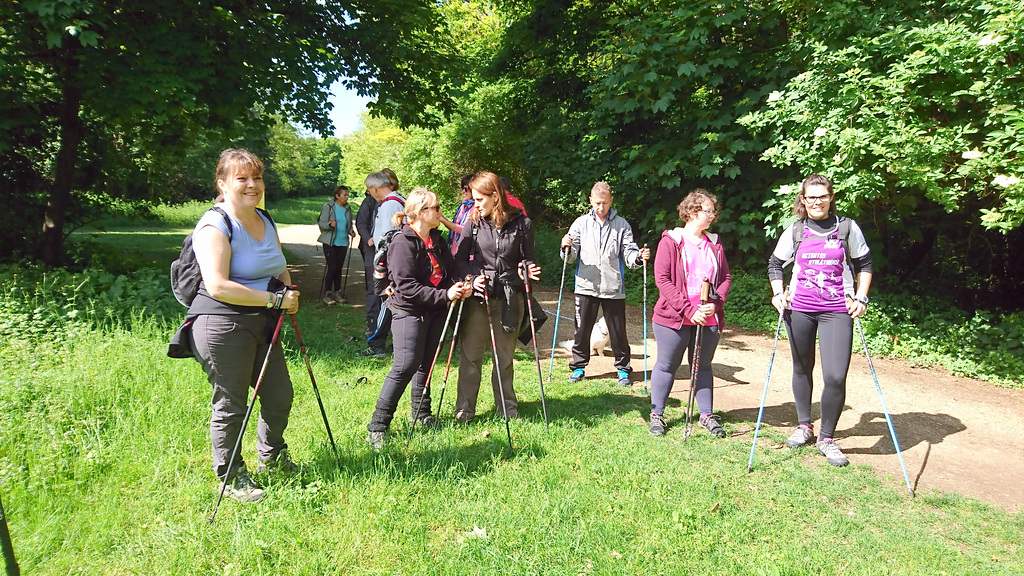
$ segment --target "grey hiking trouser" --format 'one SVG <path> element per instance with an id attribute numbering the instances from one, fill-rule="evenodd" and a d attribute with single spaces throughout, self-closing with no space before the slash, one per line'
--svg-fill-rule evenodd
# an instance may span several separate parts
<path id="1" fill-rule="evenodd" d="M 681 364 L 685 352 L 692 367 L 697 329 L 696 325 L 683 325 L 679 330 L 653 323 L 653 329 L 657 344 L 657 360 L 651 373 L 651 393 L 652 413 L 663 414 L 673 386 L 676 372 Z M 712 363 L 720 337 L 719 325 L 702 327 L 701 348 L 695 390 L 695 398 L 701 414 L 710 414 L 713 410 L 713 387 L 714 381 Z"/>
<path id="2" fill-rule="evenodd" d="M 250 398 L 249 390 L 255 385 L 265 358 L 274 325 L 267 314 L 251 315 L 199 315 L 192 326 L 192 338 L 194 350 L 212 386 L 212 410 L 210 430 L 215 475 L 222 479 L 232 479 L 238 468 L 245 465 L 240 453 L 232 463 L 228 462 L 241 428 Z M 257 453 L 262 460 L 275 458 L 279 452 L 287 447 L 283 434 L 287 426 L 293 399 L 293 390 L 279 337 L 272 351 L 259 392 L 260 410 L 257 427 Z"/>
<path id="3" fill-rule="evenodd" d="M 456 413 L 462 412 L 464 419 L 472 418 L 475 414 L 481 379 L 483 355 L 492 348 L 486 308 L 482 300 L 472 297 L 465 300 L 459 340 L 461 344 Z M 521 316 L 513 332 L 507 334 L 502 328 L 501 317 L 504 300 L 493 298 L 491 303 L 493 326 L 498 358 L 493 359 L 491 380 L 496 410 L 499 416 L 506 416 L 497 399 L 504 398 L 504 409 L 510 418 L 518 415 L 517 399 L 513 386 L 513 358 L 516 346 L 516 342 L 523 319 Z M 498 373 L 500 368 L 501 386 L 499 390 Z"/>

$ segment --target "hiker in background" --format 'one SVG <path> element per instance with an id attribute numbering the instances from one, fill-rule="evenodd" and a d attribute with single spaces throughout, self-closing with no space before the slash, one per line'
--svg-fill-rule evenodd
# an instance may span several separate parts
<path id="1" fill-rule="evenodd" d="M 214 470 L 218 478 L 227 484 L 227 493 L 236 500 L 254 502 L 264 497 L 264 491 L 249 475 L 240 453 L 233 462 L 228 462 L 246 415 L 249 390 L 255 385 L 266 358 L 265 376 L 259 389 L 260 407 L 257 434 L 258 473 L 273 470 L 295 472 L 300 468 L 291 461 L 283 434 L 287 426 L 293 398 L 293 390 L 280 340 L 274 343 L 273 353 L 267 356 L 278 310 L 293 315 L 299 308 L 299 292 L 288 288 L 291 281 L 274 223 L 258 207 L 264 195 L 263 162 L 247 150 L 229 149 L 222 153 L 216 169 L 217 204 L 229 215 L 231 225 L 215 211 L 208 211 L 196 225 L 193 235 L 193 249 L 202 274 L 202 285 L 189 310 L 189 315 L 198 315 L 191 329 L 194 352 L 212 384 L 212 411 L 210 427 Z"/>
<path id="2" fill-rule="evenodd" d="M 411 417 L 427 428 L 437 424 L 431 413 L 430 395 L 425 385 L 444 328 L 446 308 L 457 300 L 469 296 L 472 290 L 470 283 L 453 281 L 454 263 L 451 253 L 437 228 L 441 222 L 437 195 L 426 188 L 416 188 L 409 195 L 404 210 L 395 214 L 391 223 L 401 228 L 388 247 L 388 276 L 395 289 L 387 304 L 393 315 L 392 326 L 395 348 L 393 365 L 385 379 L 368 429 L 367 442 L 376 449 L 381 449 L 400 400 L 411 381 Z M 402 226 L 403 217 L 407 224 Z"/>
<path id="3" fill-rule="evenodd" d="M 457 251 L 457 247 L 462 235 L 463 229 L 468 220 L 474 205 L 470 188 L 469 183 L 476 176 L 473 174 L 466 174 L 461 180 L 462 202 L 451 220 L 448 219 L 441 215 L 441 223 L 445 225 L 449 230 L 449 242 L 453 256 Z"/>
<path id="4" fill-rule="evenodd" d="M 717 218 L 718 210 L 717 198 L 706 190 L 696 188 L 686 196 L 676 209 L 685 226 L 663 232 L 655 258 L 654 275 L 659 292 L 659 298 L 654 308 L 652 325 L 657 344 L 657 360 L 651 374 L 651 410 L 649 432 L 655 436 L 664 435 L 666 427 L 664 413 L 684 352 L 688 352 L 690 365 L 693 365 L 698 330 L 703 330 L 694 395 L 700 412 L 698 423 L 716 437 L 725 437 L 725 432 L 717 415 L 713 414 L 713 376 L 712 363 L 724 321 L 724 306 L 731 284 L 731 275 L 718 234 L 706 232 Z M 702 288 L 706 279 L 716 296 L 709 297 L 710 302 L 701 304 Z"/>
<path id="5" fill-rule="evenodd" d="M 522 211 L 524 216 L 527 216 L 527 212 L 523 203 L 515 196 L 511 192 L 511 184 L 509 179 L 502 175 L 499 180 L 504 190 L 506 199 L 510 207 L 517 208 Z"/>
<path id="6" fill-rule="evenodd" d="M 384 171 L 369 174 L 365 181 L 366 188 L 371 191 L 374 196 L 380 199 L 377 209 L 372 230 L 375 250 L 379 245 L 385 233 L 397 227 L 393 224 L 393 216 L 404 209 L 405 199 L 395 191 L 398 185 L 396 177 L 393 182 Z M 359 352 L 359 356 L 380 358 L 386 356 L 386 345 L 387 337 L 390 332 L 392 316 L 383 295 L 373 294 L 373 307 L 378 311 L 371 331 L 367 339 L 367 348 Z M 373 264 L 371 257 L 371 269 Z"/>
<path id="7" fill-rule="evenodd" d="M 466 423 L 475 416 L 484 353 L 491 343 L 492 329 L 495 345 L 491 380 L 498 416 L 518 417 L 518 402 L 513 386 L 513 354 L 526 312 L 525 285 L 520 275 L 520 264 L 526 262 L 531 280 L 539 280 L 541 269 L 534 262 L 534 235 L 532 222 L 520 210 L 509 206 L 498 177 L 490 172 L 481 172 L 469 183 L 475 204 L 455 257 L 459 277 L 473 276 L 474 293 L 480 295 L 487 291 L 492 314 L 489 326 L 487 308 L 480 297 L 465 301 L 460 332 L 461 348 L 455 419 Z"/>
<path id="8" fill-rule="evenodd" d="M 818 451 L 834 466 L 845 466 L 849 461 L 834 440 L 837 423 L 845 404 L 846 382 L 851 357 L 854 319 L 865 313 L 872 276 L 871 253 L 860 228 L 853 220 L 837 216 L 834 202 L 833 183 L 823 175 L 812 175 L 802 183 L 791 212 L 800 219 L 782 233 L 768 264 L 768 274 L 773 293 L 772 304 L 784 317 L 793 359 L 792 386 L 799 424 L 786 443 L 791 449 L 814 441 Z M 811 408 L 816 336 L 819 342 L 824 383 L 820 403 L 821 427 L 816 438 L 811 421 Z M 793 271 L 788 289 L 784 289 L 783 266 L 793 261 Z"/>
<path id="9" fill-rule="evenodd" d="M 365 196 L 356 215 L 355 224 L 359 237 L 358 247 L 363 261 L 365 286 L 366 290 L 365 301 L 365 315 L 366 327 L 365 334 L 368 338 L 373 332 L 377 315 L 379 311 L 379 301 L 375 298 L 372 275 L 373 271 L 373 260 L 375 252 L 372 233 L 374 220 L 379 199 L 374 196 L 374 192 L 367 187 Z M 374 308 L 376 304 L 378 308 Z"/>
<path id="10" fill-rule="evenodd" d="M 318 221 L 318 225 L 321 232 L 318 241 L 322 244 L 326 263 L 323 289 L 324 293 L 323 300 L 324 304 L 331 305 L 343 301 L 341 276 L 351 239 L 356 234 L 353 224 L 352 210 L 348 204 L 349 190 L 347 186 L 338 186 L 334 191 L 333 200 L 323 205 Z"/>
<path id="11" fill-rule="evenodd" d="M 591 333 L 596 322 L 599 307 L 603 312 L 614 356 L 619 385 L 630 386 L 630 351 L 625 324 L 625 268 L 640 268 L 650 257 L 650 249 L 639 249 L 633 239 L 631 227 L 612 207 L 613 197 L 609 184 L 600 181 L 593 186 L 590 196 L 591 211 L 575 220 L 561 242 L 561 254 L 567 263 L 578 260 L 575 272 L 575 309 L 576 329 L 572 351 L 570 382 L 577 382 L 585 378 L 585 369 L 589 362 L 591 350 Z"/>

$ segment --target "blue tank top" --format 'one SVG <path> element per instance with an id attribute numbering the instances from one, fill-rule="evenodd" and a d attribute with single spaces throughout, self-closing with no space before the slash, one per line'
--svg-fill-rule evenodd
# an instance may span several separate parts
<path id="1" fill-rule="evenodd" d="M 279 276 L 286 270 L 286 261 L 278 242 L 278 238 L 275 226 L 260 213 L 259 217 L 264 221 L 266 231 L 262 241 L 255 240 L 234 217 L 228 214 L 232 224 L 230 266 L 228 279 L 256 290 L 266 290 L 271 277 Z M 208 211 L 196 225 L 195 231 L 210 225 L 228 235 L 228 228 L 222 216 L 215 211 Z"/>

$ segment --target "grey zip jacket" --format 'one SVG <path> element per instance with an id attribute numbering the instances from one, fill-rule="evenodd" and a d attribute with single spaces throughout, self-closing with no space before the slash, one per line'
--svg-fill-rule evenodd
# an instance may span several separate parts
<path id="1" fill-rule="evenodd" d="M 570 263 L 578 259 L 575 272 L 575 293 L 606 299 L 625 299 L 624 271 L 626 267 L 635 269 L 643 265 L 639 257 L 640 250 L 634 241 L 630 224 L 624 219 L 618 216 L 614 207 L 609 213 L 603 225 L 598 221 L 593 211 L 576 219 L 569 229 L 569 234 L 573 241 L 571 248 L 563 253 L 563 258 Z"/>
<path id="2" fill-rule="evenodd" d="M 335 204 L 333 200 L 323 205 L 318 221 L 318 226 L 321 232 L 318 238 L 318 242 L 322 244 L 332 245 L 335 239 L 337 227 L 332 228 L 328 225 L 334 214 Z M 347 223 L 347 231 L 354 231 L 351 205 L 345 205 L 344 210 Z"/>

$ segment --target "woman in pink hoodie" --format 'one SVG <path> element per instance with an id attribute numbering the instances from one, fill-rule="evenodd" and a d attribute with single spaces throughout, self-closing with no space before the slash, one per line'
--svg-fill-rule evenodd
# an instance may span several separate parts
<path id="1" fill-rule="evenodd" d="M 663 232 L 655 257 L 654 274 L 660 296 L 654 308 L 653 329 L 657 344 L 657 360 L 651 374 L 651 399 L 652 405 L 649 430 L 651 435 L 660 436 L 665 434 L 664 410 L 673 385 L 674 376 L 682 361 L 683 352 L 688 351 L 691 366 L 697 331 L 703 329 L 695 395 L 700 412 L 699 423 L 716 437 L 725 437 L 718 415 L 713 414 L 713 374 L 711 365 L 724 323 L 724 306 L 731 283 L 729 268 L 718 235 L 706 231 L 717 218 L 718 210 L 717 198 L 706 190 L 695 189 L 678 205 L 678 212 L 685 225 Z M 701 305 L 701 290 L 706 280 L 710 288 L 708 301 Z"/>

